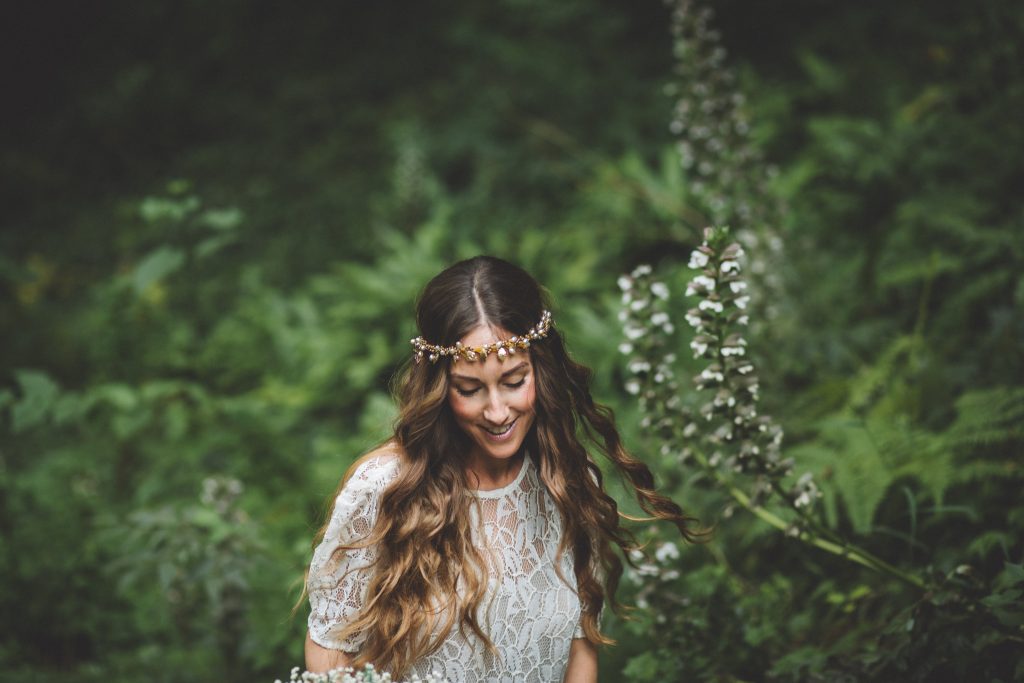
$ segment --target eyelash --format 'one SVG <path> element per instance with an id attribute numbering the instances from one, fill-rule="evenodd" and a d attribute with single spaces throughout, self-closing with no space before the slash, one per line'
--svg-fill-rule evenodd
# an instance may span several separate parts
<path id="1" fill-rule="evenodd" d="M 468 391 L 466 391 L 458 387 L 455 387 L 457 392 L 464 397 L 471 397 L 479 391 L 479 387 Z M 525 377 L 517 382 L 505 384 L 512 389 L 517 389 L 523 386 L 525 382 Z"/>

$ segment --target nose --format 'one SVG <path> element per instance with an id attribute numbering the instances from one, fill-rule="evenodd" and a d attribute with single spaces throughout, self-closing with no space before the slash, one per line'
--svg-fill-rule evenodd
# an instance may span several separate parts
<path id="1" fill-rule="evenodd" d="M 505 424 L 510 412 L 507 402 L 501 397 L 499 392 L 493 392 L 486 405 L 483 412 L 483 416 L 486 421 L 496 425 L 501 425 Z"/>

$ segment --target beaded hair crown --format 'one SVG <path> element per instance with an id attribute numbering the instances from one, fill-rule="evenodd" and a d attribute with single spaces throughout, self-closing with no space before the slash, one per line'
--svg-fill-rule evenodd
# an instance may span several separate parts
<path id="1" fill-rule="evenodd" d="M 444 357 L 451 357 L 454 364 L 461 358 L 470 361 L 485 360 L 489 354 L 496 353 L 499 360 L 503 361 L 518 350 L 529 348 L 532 342 L 546 337 L 553 322 L 550 311 L 544 310 L 540 321 L 524 335 L 517 335 L 505 340 L 500 340 L 483 345 L 470 347 L 458 342 L 453 346 L 442 346 L 431 344 L 421 336 L 410 340 L 414 350 L 414 359 L 418 363 L 425 358 L 433 363 Z"/>

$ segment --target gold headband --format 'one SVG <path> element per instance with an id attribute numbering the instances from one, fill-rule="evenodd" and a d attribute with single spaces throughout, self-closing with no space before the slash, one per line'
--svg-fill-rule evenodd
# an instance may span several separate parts
<path id="1" fill-rule="evenodd" d="M 496 341 L 480 346 L 468 347 L 459 342 L 452 346 L 445 347 L 431 344 L 422 337 L 413 338 L 410 342 L 414 349 L 414 359 L 418 364 L 425 357 L 432 363 L 443 357 L 450 356 L 455 363 L 462 357 L 468 361 L 485 360 L 490 353 L 496 353 L 499 360 L 503 361 L 519 349 L 528 349 L 532 342 L 546 337 L 552 324 L 552 316 L 550 311 L 544 310 L 540 321 L 524 335 L 514 336 L 509 339 Z"/>

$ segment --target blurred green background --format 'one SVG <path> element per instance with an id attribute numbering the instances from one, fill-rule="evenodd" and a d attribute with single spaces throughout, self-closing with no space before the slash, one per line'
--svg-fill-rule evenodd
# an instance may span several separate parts
<path id="1" fill-rule="evenodd" d="M 289 618 L 312 537 L 346 466 L 389 431 L 391 375 L 408 358 L 414 297 L 429 277 L 456 259 L 487 252 L 521 263 L 552 291 L 556 318 L 577 358 L 596 369 L 596 398 L 616 408 L 624 434 L 679 503 L 718 529 L 711 545 L 682 549 L 678 578 L 649 587 L 626 582 L 620 596 L 662 606 L 607 625 L 620 644 L 602 654 L 602 681 L 1008 680 L 1022 674 L 1020 591 L 1010 592 L 1022 559 L 1024 404 L 1024 125 L 1024 4 L 1010 1 L 717 2 L 714 22 L 750 122 L 749 144 L 775 169 L 762 199 L 780 207 L 778 223 L 753 234 L 782 239 L 751 348 L 760 365 L 764 405 L 788 431 L 785 451 L 824 488 L 822 515 L 831 527 L 902 568 L 926 576 L 959 576 L 956 591 L 925 594 L 791 540 L 728 504 L 728 497 L 642 437 L 632 397 L 623 391 L 616 277 L 645 261 L 676 284 L 709 216 L 692 191 L 697 172 L 681 168 L 672 131 L 674 63 L 669 7 L 657 2 L 591 0 L 416 3 L 114 0 L 102 3 L 51 2 L 9 7 L 1 49 L 6 70 L 0 154 L 0 281 L 3 371 L 0 392 L 0 679 L 24 681 L 272 681 L 300 662 L 305 612 Z M 667 540 L 668 529 L 636 528 L 641 535 Z"/>

